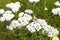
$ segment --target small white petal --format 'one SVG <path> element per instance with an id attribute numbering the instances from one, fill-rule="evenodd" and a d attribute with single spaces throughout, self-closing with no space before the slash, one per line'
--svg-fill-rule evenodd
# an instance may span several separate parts
<path id="1" fill-rule="evenodd" d="M 33 12 L 33 11 L 28 9 L 24 11 L 27 13 L 30 14 L 34 13 Z"/>
<path id="2" fill-rule="evenodd" d="M 45 8 L 45 10 L 48 10 L 48 8 Z"/>
<path id="3" fill-rule="evenodd" d="M 0 9 L 0 14 L 4 14 L 5 10 L 4 9 Z"/>
<path id="4" fill-rule="evenodd" d="M 18 20 L 13 20 L 10 25 L 11 26 L 14 28 L 18 27 L 20 23 L 19 24 Z"/>
<path id="5" fill-rule="evenodd" d="M 7 25 L 6 29 L 11 30 L 13 30 L 13 28 L 14 27 L 10 26 Z"/>
<path id="6" fill-rule="evenodd" d="M 19 13 L 19 17 L 22 17 L 24 14 L 24 12 L 20 12 L 22 13 Z"/>
<path id="7" fill-rule="evenodd" d="M 36 3 L 40 1 L 41 0 L 30 0 L 28 1 L 32 3 L 33 2 L 35 2 Z"/>
<path id="8" fill-rule="evenodd" d="M 4 22 L 6 20 L 4 19 L 6 18 L 2 17 L 1 16 L 0 21 Z"/>

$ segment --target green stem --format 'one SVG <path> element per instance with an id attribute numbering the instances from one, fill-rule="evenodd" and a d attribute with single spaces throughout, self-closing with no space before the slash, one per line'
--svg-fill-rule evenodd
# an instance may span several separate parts
<path id="1" fill-rule="evenodd" d="M 36 3 L 33 3 L 33 13 L 34 13 L 35 13 L 35 9 Z M 34 18 L 34 14 L 33 15 Z"/>

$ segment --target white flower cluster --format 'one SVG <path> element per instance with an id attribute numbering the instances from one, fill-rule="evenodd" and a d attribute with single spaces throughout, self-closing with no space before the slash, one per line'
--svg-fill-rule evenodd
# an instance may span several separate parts
<path id="1" fill-rule="evenodd" d="M 20 2 L 16 2 L 14 3 L 10 3 L 5 6 L 9 8 L 10 8 L 10 10 L 11 8 L 14 13 L 18 11 L 19 9 L 20 8 L 21 8 Z"/>
<path id="2" fill-rule="evenodd" d="M 18 21 L 21 23 L 21 26 L 25 26 L 29 23 L 30 19 L 31 21 L 32 19 L 31 15 L 25 14 L 23 13 L 25 12 L 21 12 L 19 15 Z M 20 16 L 20 14 L 21 14 L 21 15 Z"/>
<path id="3" fill-rule="evenodd" d="M 16 20 L 12 20 L 11 24 L 8 26 L 7 25 L 7 29 L 12 30 L 14 30 L 12 29 L 18 27 L 19 30 L 20 28 L 27 25 L 28 23 L 29 25 L 29 21 L 33 19 L 32 18 L 31 15 L 30 15 L 26 13 L 22 12 L 20 13 L 19 14 L 19 18 Z M 29 11 L 29 10 L 28 9 L 28 11 Z"/>
<path id="4" fill-rule="evenodd" d="M 44 27 L 43 25 L 44 32 L 48 34 L 48 37 L 53 37 L 55 35 L 59 35 L 59 31 L 53 27 L 52 27 L 49 25 L 45 25 Z"/>
<path id="5" fill-rule="evenodd" d="M 26 9 L 25 12 L 20 12 L 19 15 L 18 14 L 19 18 L 17 20 L 12 20 L 14 18 L 14 14 L 12 13 L 12 11 L 15 13 L 16 12 L 19 10 L 19 8 L 21 8 L 20 2 L 11 3 L 6 5 L 6 7 L 10 8 L 10 9 L 12 9 L 12 11 L 10 11 L 8 10 L 6 11 L 4 9 L 0 9 L 0 14 L 2 14 L 2 16 L 0 17 L 0 21 L 4 22 L 3 21 L 10 21 L 11 19 L 12 21 L 11 24 L 6 26 L 7 29 L 9 29 L 9 30 L 13 30 L 14 28 L 19 28 L 20 29 L 21 27 L 26 26 L 27 29 L 32 33 L 41 30 L 42 29 L 43 30 L 43 34 L 46 33 L 48 35 L 48 37 L 53 37 L 53 39 L 52 40 L 59 40 L 59 38 L 58 37 L 55 37 L 56 34 L 58 36 L 59 35 L 59 31 L 53 27 L 47 24 L 47 22 L 44 20 L 43 19 L 34 18 L 34 20 L 30 14 L 33 14 L 33 11 L 29 9 Z M 52 12 L 54 15 L 57 15 L 58 14 L 60 15 L 60 8 L 54 8 L 54 9 L 52 9 Z M 29 0 L 29 2 L 36 2 L 36 3 L 39 2 L 40 0 Z M 55 3 L 55 5 L 60 6 L 60 3 L 58 2 Z M 30 21 L 33 19 L 33 22 L 29 24 Z M 49 10 L 46 7 L 45 10 Z M 54 37 L 53 36 L 54 36 Z"/>
<path id="6" fill-rule="evenodd" d="M 56 15 L 58 14 L 60 17 L 60 7 L 56 8 L 53 8 L 52 11 L 53 14 Z M 56 6 L 60 6 L 60 5 L 59 1 L 56 1 L 55 4 Z"/>
<path id="7" fill-rule="evenodd" d="M 58 35 L 59 33 L 59 31 L 53 27 L 49 25 L 48 25 L 46 21 L 42 19 L 39 19 L 38 21 L 42 27 L 46 34 L 47 32 L 48 36 L 49 37 L 53 37 L 54 35 Z"/>
<path id="8" fill-rule="evenodd" d="M 38 31 L 43 28 L 41 26 L 40 24 L 36 22 L 33 22 L 29 24 L 29 26 L 28 24 L 26 28 L 30 31 L 31 31 L 31 33 Z"/>
<path id="9" fill-rule="evenodd" d="M 28 1 L 32 3 L 33 2 L 35 2 L 36 3 L 40 1 L 41 0 L 30 0 Z"/>
<path id="10" fill-rule="evenodd" d="M 0 14 L 2 14 L 2 17 L 0 17 L 0 21 L 3 21 L 1 22 L 5 21 L 9 21 L 14 18 L 14 14 L 12 14 L 12 12 L 13 10 L 14 13 L 18 11 L 20 7 L 21 7 L 20 2 L 14 2 L 16 3 L 11 3 L 6 5 L 6 7 L 10 8 L 11 10 L 12 8 L 12 11 L 9 11 L 10 10 L 5 11 L 4 9 L 0 9 Z"/>
<path id="11" fill-rule="evenodd" d="M 13 30 L 13 28 L 19 27 L 20 24 L 18 20 L 13 20 L 9 26 L 8 24 L 6 28 L 10 30 Z"/>
<path id="12" fill-rule="evenodd" d="M 27 27 L 27 29 L 33 33 L 34 31 L 35 33 L 37 29 L 38 32 L 40 29 L 43 29 L 44 33 L 45 33 L 49 36 L 47 37 L 53 37 L 54 35 L 58 35 L 59 34 L 58 30 L 53 27 L 49 25 L 48 25 L 46 21 L 42 19 L 37 19 L 36 22 L 34 22 L 30 23 Z"/>
<path id="13" fill-rule="evenodd" d="M 60 6 L 60 5 L 59 1 L 56 1 L 55 4 L 56 6 Z"/>
<path id="14" fill-rule="evenodd" d="M 5 12 L 2 16 L 1 18 L 0 16 L 0 21 L 3 21 L 1 22 L 5 21 L 9 21 L 14 17 L 14 13 L 13 15 L 12 12 L 8 10 L 8 11 Z"/>
<path id="15" fill-rule="evenodd" d="M 60 8 L 59 7 L 57 8 L 52 9 L 52 13 L 55 15 L 57 15 L 57 13 L 60 17 Z"/>

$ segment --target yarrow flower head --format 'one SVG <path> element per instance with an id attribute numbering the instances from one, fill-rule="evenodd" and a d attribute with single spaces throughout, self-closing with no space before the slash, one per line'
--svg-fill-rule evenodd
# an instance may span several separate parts
<path id="1" fill-rule="evenodd" d="M 10 10 L 11 8 L 14 13 L 18 11 L 19 9 L 20 8 L 21 8 L 20 2 L 16 2 L 14 3 L 10 3 L 5 6 L 9 8 L 10 8 Z"/>
<path id="2" fill-rule="evenodd" d="M 36 22 L 41 26 L 44 31 L 48 36 L 49 37 L 53 37 L 55 35 L 59 35 L 59 31 L 53 27 L 47 24 L 47 22 L 45 20 L 36 18 L 36 19 L 35 23 Z M 32 24 L 34 25 L 36 23 Z M 28 29 L 28 30 L 32 31 L 29 29 Z M 33 26 L 33 27 L 34 27 L 35 26 Z M 34 32 L 35 32 L 35 31 L 34 30 Z"/>
<path id="3" fill-rule="evenodd" d="M 32 33 L 40 30 L 41 28 L 42 30 L 42 28 L 39 23 L 32 22 L 31 24 L 30 22 L 29 26 L 28 24 L 26 28 Z"/>
<path id="4" fill-rule="evenodd" d="M 10 23 L 9 27 L 7 26 L 8 30 L 10 26 L 11 28 L 15 28 L 18 27 L 19 30 L 20 28 L 27 25 L 28 23 L 29 25 L 29 21 L 32 20 L 32 16 L 26 13 L 22 12 L 19 13 L 19 18 L 16 20 L 12 20 L 11 25 Z M 8 11 L 4 14 L 13 14 L 9 11 Z M 3 19 L 3 21 L 4 21 L 4 20 Z"/>
<path id="5" fill-rule="evenodd" d="M 37 22 L 42 25 L 45 26 L 43 25 L 47 25 L 47 22 L 43 19 L 37 19 Z"/>
<path id="6" fill-rule="evenodd" d="M 25 12 L 20 12 L 22 13 L 19 13 L 19 18 L 17 19 L 21 22 L 24 20 L 30 21 L 31 19 L 32 21 L 32 16 L 28 14 L 23 13 Z M 22 21 L 21 20 L 22 18 Z"/>
<path id="7" fill-rule="evenodd" d="M 8 11 L 5 12 L 0 19 L 0 21 L 3 21 L 1 22 L 5 21 L 9 21 L 14 17 L 14 13 L 13 15 L 12 12 L 8 10 Z"/>
<path id="8" fill-rule="evenodd" d="M 28 9 L 24 11 L 26 12 L 24 13 L 32 14 L 33 12 L 34 11 Z"/>
<path id="9" fill-rule="evenodd" d="M 28 25 L 27 26 L 26 28 L 32 33 L 40 30 L 41 28 L 42 30 L 42 27 L 39 22 L 37 18 L 36 21 L 34 18 L 33 22 Z"/>
<path id="10" fill-rule="evenodd" d="M 3 17 L 4 17 L 6 21 L 10 21 L 14 16 L 13 14 L 4 14 Z"/>
<path id="11" fill-rule="evenodd" d="M 19 15 L 18 21 L 20 22 L 22 26 L 26 26 L 29 22 L 31 19 L 32 21 L 32 17 L 30 15 L 26 14 L 25 15 L 22 11 Z M 21 14 L 21 15 L 20 16 L 20 14 Z"/>
<path id="12" fill-rule="evenodd" d="M 14 28 L 18 27 L 20 23 L 19 22 L 18 20 L 13 20 L 10 25 L 11 26 Z"/>
<path id="13" fill-rule="evenodd" d="M 40 1 L 41 0 L 30 0 L 28 1 L 32 3 L 33 2 L 35 2 L 36 3 Z"/>
<path id="14" fill-rule="evenodd" d="M 59 31 L 53 27 L 49 25 L 45 25 L 45 26 L 42 25 L 44 31 L 48 36 L 49 37 L 53 37 L 55 35 L 59 35 Z"/>
<path id="15" fill-rule="evenodd" d="M 56 15 L 58 14 L 60 17 L 60 8 L 54 8 L 53 10 L 52 8 L 52 12 L 55 16 Z"/>
<path id="16" fill-rule="evenodd" d="M 59 1 L 56 1 L 55 4 L 56 6 L 60 6 L 60 5 Z"/>
<path id="17" fill-rule="evenodd" d="M 6 29 L 13 30 L 13 28 L 19 27 L 20 23 L 19 24 L 18 20 L 12 20 L 11 24 L 8 26 L 7 24 Z"/>

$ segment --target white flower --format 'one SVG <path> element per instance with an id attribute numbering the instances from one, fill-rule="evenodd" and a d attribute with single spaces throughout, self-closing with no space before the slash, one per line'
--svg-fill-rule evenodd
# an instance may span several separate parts
<path id="1" fill-rule="evenodd" d="M 24 17 L 20 18 L 18 18 L 18 20 L 22 26 L 26 26 L 29 22 L 30 21 L 26 21 L 28 20 Z"/>
<path id="2" fill-rule="evenodd" d="M 57 15 L 58 11 L 57 13 L 57 9 L 53 8 L 55 9 L 52 9 L 52 13 L 55 15 Z"/>
<path id="3" fill-rule="evenodd" d="M 35 2 L 36 3 L 40 1 L 41 0 L 30 0 L 28 1 L 32 3 L 33 2 Z"/>
<path id="4" fill-rule="evenodd" d="M 19 13 L 19 17 L 22 17 L 24 14 L 24 12 L 20 12 L 22 13 Z"/>
<path id="5" fill-rule="evenodd" d="M 17 19 L 21 22 L 25 20 L 25 21 L 29 21 L 32 20 L 32 16 L 27 14 L 24 14 L 24 12 L 20 12 L 22 13 L 19 13 L 19 18 Z"/>
<path id="6" fill-rule="evenodd" d="M 59 40 L 59 38 L 52 38 L 52 40 Z"/>
<path id="7" fill-rule="evenodd" d="M 47 22 L 44 20 L 43 19 L 36 19 L 36 21 L 34 20 L 36 22 L 38 23 L 35 26 L 38 25 L 39 22 L 39 25 L 41 25 L 39 27 L 41 26 L 41 28 L 43 28 L 43 31 L 45 31 L 43 32 L 44 35 L 46 33 L 48 35 L 48 37 L 53 37 L 54 35 L 58 35 L 59 34 L 59 31 L 53 27 L 47 24 Z M 36 28 L 38 29 L 37 27 Z M 44 33 L 44 32 L 46 32 Z M 34 24 L 35 24 L 35 23 Z"/>
<path id="8" fill-rule="evenodd" d="M 45 6 L 45 10 L 48 10 L 47 6 L 46 8 Z"/>
<path id="9" fill-rule="evenodd" d="M 19 17 L 18 20 L 22 26 L 26 26 L 29 22 L 31 19 L 32 21 L 32 17 L 30 15 L 26 14 L 24 14 L 23 12 L 19 14 L 21 14 L 22 15 L 19 15 L 23 17 Z"/>
<path id="10" fill-rule="evenodd" d="M 37 31 L 38 31 L 43 28 L 41 26 L 39 23 L 35 23 L 34 26 Z"/>
<path id="11" fill-rule="evenodd" d="M 0 9 L 0 14 L 4 14 L 5 10 L 4 9 Z"/>
<path id="12" fill-rule="evenodd" d="M 4 22 L 6 20 L 4 19 L 6 18 L 2 17 L 1 16 L 0 21 Z"/>
<path id="13" fill-rule="evenodd" d="M 27 14 L 24 14 L 24 16 L 28 21 L 32 20 L 32 16 Z"/>
<path id="14" fill-rule="evenodd" d="M 11 30 L 13 30 L 13 27 L 12 26 L 8 26 L 7 24 L 6 29 Z"/>
<path id="15" fill-rule="evenodd" d="M 52 30 L 52 27 L 49 25 L 46 25 L 42 26 L 44 30 L 44 31 L 48 32 Z"/>
<path id="16" fill-rule="evenodd" d="M 45 32 L 46 34 L 47 32 L 48 37 L 53 37 L 54 35 L 58 35 L 59 33 L 59 31 L 53 27 L 49 25 L 45 25 L 44 27 L 43 25 L 43 28 Z"/>
<path id="17" fill-rule="evenodd" d="M 31 23 L 25 27 L 32 33 L 37 31 L 36 30 L 34 26 L 33 27 L 34 23 L 33 21 L 32 23 Z"/>
<path id="18" fill-rule="evenodd" d="M 16 2 L 14 3 L 10 3 L 5 6 L 9 8 L 12 9 L 13 12 L 17 12 L 21 6 L 20 3 L 21 2 Z"/>
<path id="19" fill-rule="evenodd" d="M 20 22 L 19 27 L 18 25 L 18 29 L 22 28 L 22 27 L 27 25 L 29 22 L 27 21 L 23 21 L 25 22 Z"/>
<path id="20" fill-rule="evenodd" d="M 14 16 L 13 14 L 3 14 L 3 18 L 4 17 L 6 21 L 10 21 Z"/>
<path id="21" fill-rule="evenodd" d="M 25 21 L 24 17 L 18 18 L 18 21 L 21 22 L 25 22 L 26 20 Z"/>
<path id="22" fill-rule="evenodd" d="M 20 23 L 19 24 L 18 20 L 13 20 L 10 25 L 11 26 L 14 28 L 18 27 Z"/>
<path id="23" fill-rule="evenodd" d="M 56 1 L 55 4 L 56 6 L 60 6 L 60 5 L 59 1 Z"/>
<path id="24" fill-rule="evenodd" d="M 43 19 L 37 19 L 37 21 L 39 24 L 45 26 L 43 25 L 47 25 L 47 22 Z"/>
<path id="25" fill-rule="evenodd" d="M 11 11 L 6 11 L 5 14 L 4 13 L 2 17 L 4 17 L 6 21 L 10 21 L 14 16 L 14 13 L 13 15 Z"/>
<path id="26" fill-rule="evenodd" d="M 27 26 L 28 29 L 31 33 L 36 32 L 35 28 L 34 28 L 31 26 Z"/>
<path id="27" fill-rule="evenodd" d="M 25 26 L 30 23 L 27 21 L 23 22 L 21 22 L 22 26 Z"/>
<path id="28" fill-rule="evenodd" d="M 52 9 L 52 13 L 55 15 L 57 15 L 57 13 L 60 17 L 60 8 L 59 7 L 57 8 Z"/>
<path id="29" fill-rule="evenodd" d="M 25 12 L 29 14 L 32 14 L 34 12 L 32 10 L 26 9 Z"/>
<path id="30" fill-rule="evenodd" d="M 42 30 L 42 28 L 39 23 L 33 22 L 29 24 L 29 26 L 28 24 L 26 28 L 32 33 L 40 30 L 41 28 Z"/>

